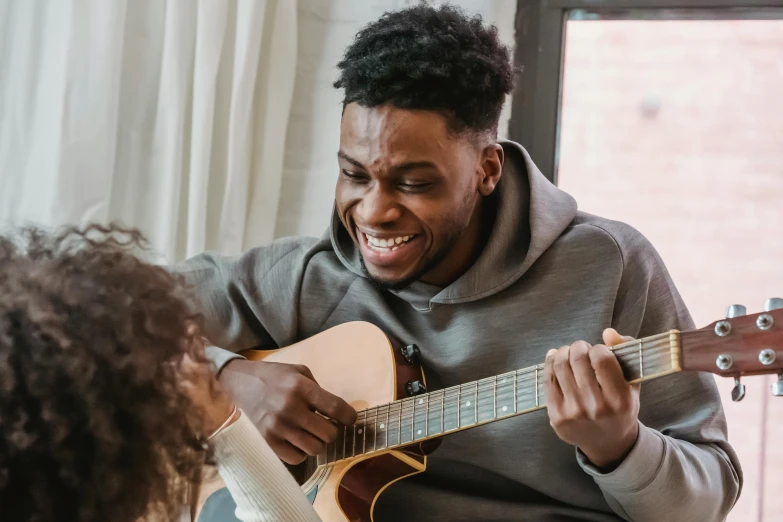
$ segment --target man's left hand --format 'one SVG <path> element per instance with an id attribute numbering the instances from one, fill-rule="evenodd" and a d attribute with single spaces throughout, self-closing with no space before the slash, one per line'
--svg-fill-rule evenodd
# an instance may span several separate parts
<path id="1" fill-rule="evenodd" d="M 545 366 L 547 405 L 551 425 L 560 439 L 579 448 L 594 465 L 605 472 L 617 467 L 631 451 L 638 437 L 639 385 L 628 385 L 618 361 L 608 347 L 631 340 L 618 334 L 614 329 L 608 329 L 603 332 L 604 345 L 591 345 L 583 341 L 551 351 L 547 354 Z"/>

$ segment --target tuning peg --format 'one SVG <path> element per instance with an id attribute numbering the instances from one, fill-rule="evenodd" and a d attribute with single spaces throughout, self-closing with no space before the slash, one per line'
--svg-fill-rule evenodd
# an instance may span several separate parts
<path id="1" fill-rule="evenodd" d="M 783 372 L 778 373 L 778 377 L 776 382 L 771 385 L 772 391 L 772 395 L 779 397 L 783 396 Z"/>
<path id="2" fill-rule="evenodd" d="M 783 308 L 783 299 L 777 297 L 773 298 L 770 298 L 766 300 L 764 307 L 764 311 L 767 312 Z"/>
<path id="3" fill-rule="evenodd" d="M 401 347 L 401 351 L 403 357 L 407 363 L 412 365 L 416 365 L 420 363 L 420 351 L 419 347 L 415 344 L 412 344 Z"/>
<path id="4" fill-rule="evenodd" d="M 735 383 L 735 387 L 733 389 L 731 393 L 732 401 L 737 402 L 741 401 L 745 396 L 745 385 L 741 383 L 739 376 L 734 378 Z"/>
<path id="5" fill-rule="evenodd" d="M 428 392 L 424 384 L 417 380 L 413 381 L 408 381 L 406 384 L 406 390 L 409 396 L 413 396 Z"/>
<path id="6" fill-rule="evenodd" d="M 746 306 L 738 304 L 733 304 L 728 307 L 726 311 L 726 318 L 733 318 L 746 315 L 747 311 Z"/>

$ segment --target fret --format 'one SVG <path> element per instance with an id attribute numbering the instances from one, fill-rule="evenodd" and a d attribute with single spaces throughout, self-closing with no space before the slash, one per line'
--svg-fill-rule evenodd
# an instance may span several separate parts
<path id="1" fill-rule="evenodd" d="M 440 433 L 443 433 L 445 430 L 444 426 L 445 420 L 445 392 L 441 392 L 441 422 Z"/>
<path id="2" fill-rule="evenodd" d="M 366 425 L 367 417 L 367 411 L 365 411 L 364 418 L 364 422 L 362 426 L 359 431 L 362 436 L 362 454 L 366 453 L 366 439 L 367 423 Z"/>
<path id="3" fill-rule="evenodd" d="M 476 399 L 476 383 L 467 383 L 459 386 L 460 403 L 459 427 L 471 426 L 476 423 L 477 400 Z"/>
<path id="4" fill-rule="evenodd" d="M 429 436 L 429 411 L 430 413 L 429 404 L 429 400 L 430 396 L 428 394 L 427 396 L 426 402 L 425 419 L 425 432 L 426 436 Z"/>
<path id="5" fill-rule="evenodd" d="M 530 409 L 535 406 L 535 385 L 534 381 L 535 377 L 533 373 L 528 369 L 516 372 L 515 380 L 516 386 L 516 401 L 517 399 L 516 411 L 522 411 Z"/>
<path id="6" fill-rule="evenodd" d="M 316 458 L 317 464 L 319 466 L 328 464 L 328 446 L 327 444 L 327 449 L 324 453 L 319 453 Z"/>
<path id="7" fill-rule="evenodd" d="M 460 407 L 459 427 L 469 426 L 475 424 L 476 414 L 476 390 L 475 383 L 467 383 L 460 386 Z M 472 391 L 465 393 L 462 391 L 472 388 Z"/>
<path id="8" fill-rule="evenodd" d="M 478 397 L 476 402 L 477 404 L 477 412 L 476 422 L 485 422 L 495 418 L 495 401 L 494 388 L 490 380 L 485 379 L 477 382 Z"/>
<path id="9" fill-rule="evenodd" d="M 396 402 L 390 403 L 387 415 L 386 438 L 386 447 L 394 446 L 400 443 L 400 431 L 401 409 L 401 404 L 397 400 Z"/>
<path id="10" fill-rule="evenodd" d="M 497 418 L 497 377 L 493 377 L 493 418 Z"/>
<path id="11" fill-rule="evenodd" d="M 478 411 L 479 399 L 478 395 L 479 387 L 479 382 L 477 381 L 475 382 L 474 401 L 474 415 L 472 424 L 478 423 Z"/>
<path id="12" fill-rule="evenodd" d="M 400 443 L 413 442 L 415 404 L 414 400 L 410 398 L 402 400 L 402 406 L 400 432 Z"/>
<path id="13" fill-rule="evenodd" d="M 356 434 L 357 428 L 355 423 L 352 427 L 352 456 L 356 456 Z"/>
<path id="14" fill-rule="evenodd" d="M 510 415 L 516 412 L 516 396 L 515 379 L 511 378 L 508 373 L 495 378 L 496 384 L 495 383 L 497 399 L 496 397 L 495 416 L 496 418 Z"/>
<path id="15" fill-rule="evenodd" d="M 539 369 L 537 365 L 535 368 L 535 379 L 534 383 L 535 389 L 535 407 L 539 407 L 540 405 L 539 394 Z"/>
<path id="16" fill-rule="evenodd" d="M 414 417 L 412 435 L 412 440 L 422 439 L 427 437 L 427 419 L 428 417 L 429 395 L 417 396 L 415 403 Z"/>
<path id="17" fill-rule="evenodd" d="M 389 440 L 388 436 L 389 430 L 389 416 L 391 405 L 392 404 L 388 404 L 386 413 L 384 434 L 385 438 L 384 448 L 388 448 L 389 444 Z M 381 425 L 382 429 L 384 428 L 384 425 Z"/>
<path id="18" fill-rule="evenodd" d="M 398 429 L 397 443 L 400 444 L 402 443 L 402 409 L 403 411 L 402 403 L 399 403 Z"/>
<path id="19" fill-rule="evenodd" d="M 641 379 L 647 379 L 672 370 L 671 358 L 673 343 L 677 341 L 667 333 L 642 339 L 631 343 L 625 343 L 613 349 L 623 371 L 625 378 L 630 381 Z"/>
<path id="20" fill-rule="evenodd" d="M 457 427 L 458 429 L 461 425 L 461 402 L 462 404 L 461 393 L 462 387 L 461 384 L 458 388 L 457 409 Z"/>
<path id="21" fill-rule="evenodd" d="M 333 455 L 332 447 L 334 446 L 334 443 L 328 443 L 326 444 L 325 455 L 325 460 L 326 464 L 330 464 L 334 462 Z"/>
<path id="22" fill-rule="evenodd" d="M 461 396 L 459 388 L 451 388 L 444 390 L 444 427 L 443 432 L 454 430 L 459 428 L 460 410 L 460 400 Z"/>
<path id="23" fill-rule="evenodd" d="M 443 400 L 444 394 L 442 390 L 430 392 L 428 403 L 427 428 L 428 436 L 443 433 Z"/>
<path id="24" fill-rule="evenodd" d="M 372 427 L 371 431 L 372 435 L 372 439 L 373 447 L 371 451 L 375 451 L 377 442 L 377 407 L 372 409 L 374 412 L 372 418 L 372 424 L 371 422 Z M 369 425 L 368 428 L 369 430 Z"/>
<path id="25" fill-rule="evenodd" d="M 644 369 L 643 348 L 643 341 L 639 341 L 639 359 L 640 373 L 640 377 L 643 378 L 644 376 Z"/>
<path id="26" fill-rule="evenodd" d="M 332 462 L 335 462 L 345 457 L 340 452 L 340 451 L 344 444 L 344 438 L 338 429 L 338 434 L 336 439 L 334 443 L 333 442 L 334 448 L 334 454 Z"/>

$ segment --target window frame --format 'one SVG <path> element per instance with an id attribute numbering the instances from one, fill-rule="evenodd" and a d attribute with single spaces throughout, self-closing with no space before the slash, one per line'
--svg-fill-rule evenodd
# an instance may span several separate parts
<path id="1" fill-rule="evenodd" d="M 537 166 L 552 183 L 556 184 L 559 153 L 560 116 L 566 23 L 570 18 L 583 20 L 598 19 L 647 19 L 651 20 L 674 19 L 708 20 L 713 19 L 763 19 L 783 17 L 780 0 L 517 0 L 514 61 L 521 70 L 512 97 L 512 105 L 507 136 L 527 149 Z"/>

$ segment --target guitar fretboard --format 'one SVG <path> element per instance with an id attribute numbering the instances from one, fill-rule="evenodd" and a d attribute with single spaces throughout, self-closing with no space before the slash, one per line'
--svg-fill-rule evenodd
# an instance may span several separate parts
<path id="1" fill-rule="evenodd" d="M 379 451 L 402 447 L 418 442 L 540 409 L 546 407 L 544 364 L 523 369 L 399 400 L 358 412 L 357 423 L 341 430 L 336 441 L 327 445 L 326 452 L 317 457 L 318 465 L 330 464 L 342 460 Z M 612 348 L 628 382 L 639 382 L 679 371 L 679 331 L 665 333 L 619 345 Z"/>

